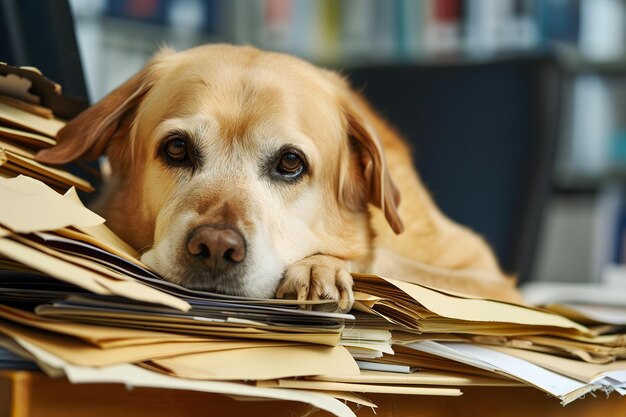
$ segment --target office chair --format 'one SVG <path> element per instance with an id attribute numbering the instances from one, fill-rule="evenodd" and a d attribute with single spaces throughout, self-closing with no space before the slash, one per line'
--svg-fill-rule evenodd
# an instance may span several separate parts
<path id="1" fill-rule="evenodd" d="M 497 58 L 487 61 L 460 60 L 454 63 L 431 64 L 379 65 L 348 68 L 346 72 L 352 82 L 408 141 L 416 167 L 438 205 L 451 218 L 483 235 L 492 246 L 504 271 L 517 274 L 519 282 L 527 281 L 531 274 L 538 233 L 549 191 L 557 139 L 559 83 L 558 69 L 549 55 L 510 58 Z"/>

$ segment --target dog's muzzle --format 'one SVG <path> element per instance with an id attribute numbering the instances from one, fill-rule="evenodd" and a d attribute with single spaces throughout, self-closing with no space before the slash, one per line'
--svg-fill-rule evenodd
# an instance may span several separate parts
<path id="1" fill-rule="evenodd" d="M 187 250 L 192 263 L 201 268 L 207 270 L 213 278 L 229 273 L 245 261 L 246 255 L 246 241 L 242 234 L 234 228 L 227 225 L 208 224 L 199 226 L 190 233 L 187 243 Z"/>

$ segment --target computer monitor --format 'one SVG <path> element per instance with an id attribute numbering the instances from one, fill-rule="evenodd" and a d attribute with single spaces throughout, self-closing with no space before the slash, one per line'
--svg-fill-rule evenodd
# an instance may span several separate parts
<path id="1" fill-rule="evenodd" d="M 44 75 L 62 86 L 64 94 L 84 101 L 86 107 L 88 100 L 88 96 L 78 48 L 76 40 L 73 19 L 68 2 L 64 0 L 0 0 L 0 60 L 15 66 L 32 66 L 38 68 Z"/>

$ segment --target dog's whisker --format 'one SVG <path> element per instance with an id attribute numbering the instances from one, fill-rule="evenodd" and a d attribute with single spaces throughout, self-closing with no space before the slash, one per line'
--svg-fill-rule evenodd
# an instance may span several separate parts
<path id="1" fill-rule="evenodd" d="M 137 249 L 138 254 L 139 253 L 143 253 L 145 251 L 154 247 L 154 244 L 149 244 Z"/>

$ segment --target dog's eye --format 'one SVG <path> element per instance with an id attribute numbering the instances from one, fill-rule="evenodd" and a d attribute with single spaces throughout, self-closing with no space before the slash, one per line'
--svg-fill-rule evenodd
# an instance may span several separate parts
<path id="1" fill-rule="evenodd" d="M 304 167 L 304 163 L 301 157 L 293 152 L 289 151 L 282 154 L 276 168 L 279 174 L 290 177 L 295 177 L 302 173 Z"/>
<path id="2" fill-rule="evenodd" d="M 164 148 L 168 156 L 174 160 L 181 162 L 186 160 L 189 158 L 186 141 L 180 137 L 175 137 L 170 140 L 166 143 Z"/>

